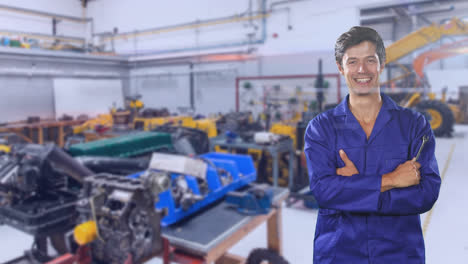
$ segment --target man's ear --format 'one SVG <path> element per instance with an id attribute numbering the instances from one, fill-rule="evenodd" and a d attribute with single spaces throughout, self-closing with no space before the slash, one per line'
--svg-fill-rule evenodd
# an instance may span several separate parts
<path id="1" fill-rule="evenodd" d="M 385 67 L 385 63 L 382 63 L 380 66 L 380 75 L 382 73 Z"/>
<path id="2" fill-rule="evenodd" d="M 340 73 L 343 75 L 344 75 L 344 71 L 343 68 L 339 62 L 336 62 L 336 64 Z"/>

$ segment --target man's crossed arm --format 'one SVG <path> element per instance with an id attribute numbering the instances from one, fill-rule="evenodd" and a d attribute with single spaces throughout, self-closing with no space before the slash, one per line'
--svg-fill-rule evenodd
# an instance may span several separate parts
<path id="1" fill-rule="evenodd" d="M 382 175 L 381 192 L 385 192 L 394 188 L 402 188 L 411 186 L 419 184 L 421 178 L 419 170 L 421 166 L 421 164 L 417 162 L 415 158 L 411 159 L 401 164 L 393 171 L 389 173 Z M 344 150 L 340 150 L 339 154 L 345 165 L 344 167 L 338 168 L 336 170 L 336 174 L 342 176 L 349 177 L 356 174 L 359 174 L 359 172 L 352 161 L 348 157 Z"/>

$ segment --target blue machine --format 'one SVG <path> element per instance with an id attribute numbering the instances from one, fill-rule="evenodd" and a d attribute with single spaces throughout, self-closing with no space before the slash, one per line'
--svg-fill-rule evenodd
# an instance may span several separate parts
<path id="1" fill-rule="evenodd" d="M 238 211 L 244 214 L 254 215 L 261 214 L 268 214 L 272 206 L 273 195 L 273 191 L 272 187 L 265 184 L 259 185 L 253 186 L 246 190 L 242 192 L 235 191 L 229 192 L 226 196 L 226 201 L 227 203 L 236 207 Z"/>
<path id="2" fill-rule="evenodd" d="M 175 170 L 169 169 L 167 174 L 170 179 L 169 188 L 166 188 L 159 192 L 159 200 L 155 205 L 156 209 L 163 210 L 167 213 L 161 222 L 161 226 L 167 226 L 177 222 L 186 217 L 193 214 L 202 208 L 220 199 L 227 193 L 238 189 L 256 180 L 256 170 L 251 156 L 247 155 L 220 153 L 213 152 L 198 156 L 196 159 L 201 160 L 206 164 L 206 173 L 203 177 L 190 175 L 186 173 L 174 173 Z M 134 178 L 144 177 L 145 172 L 142 172 L 128 176 Z M 151 170 L 155 172 L 163 172 L 159 170 Z"/>

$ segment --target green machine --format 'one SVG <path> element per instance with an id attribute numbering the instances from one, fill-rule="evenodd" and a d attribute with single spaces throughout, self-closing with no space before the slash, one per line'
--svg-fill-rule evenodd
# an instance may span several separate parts
<path id="1" fill-rule="evenodd" d="M 147 131 L 131 132 L 118 137 L 103 139 L 85 143 L 81 143 L 73 145 L 68 148 L 68 153 L 76 159 L 80 163 L 96 173 L 106 172 L 121 175 L 126 175 L 147 169 L 152 153 L 157 152 L 170 153 L 193 156 L 209 152 L 209 142 L 207 134 L 203 131 L 191 128 L 165 126 L 153 131 Z"/>
<path id="2" fill-rule="evenodd" d="M 81 156 L 94 156 L 117 157 L 123 158 L 141 156 L 155 152 L 171 152 L 175 151 L 172 142 L 172 137 L 170 133 L 156 132 L 137 132 L 131 133 L 122 136 L 72 145 L 67 151 L 74 157 Z"/>

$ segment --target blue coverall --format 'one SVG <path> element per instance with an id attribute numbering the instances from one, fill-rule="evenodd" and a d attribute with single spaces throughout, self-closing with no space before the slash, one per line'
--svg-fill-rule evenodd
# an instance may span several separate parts
<path id="1" fill-rule="evenodd" d="M 387 96 L 382 94 L 383 103 L 369 139 L 348 106 L 348 96 L 335 108 L 321 114 L 310 121 L 305 134 L 305 150 L 310 180 L 310 188 L 320 207 L 318 214 L 314 242 L 314 263 L 323 264 L 331 263 L 348 264 L 372 263 L 393 264 L 425 264 L 425 251 L 420 218 L 420 214 L 431 209 L 438 197 L 441 181 L 435 154 L 435 140 L 430 125 L 420 113 L 399 106 Z M 421 179 L 418 185 L 402 188 L 396 188 L 380 193 L 382 175 L 393 171 L 400 164 L 415 157 L 422 142 L 423 135 L 429 136 L 429 140 L 424 147 L 418 161 L 421 165 L 420 171 Z M 345 166 L 338 152 L 340 148 L 344 150 L 360 173 L 348 177 L 335 174 L 337 168 Z"/>

